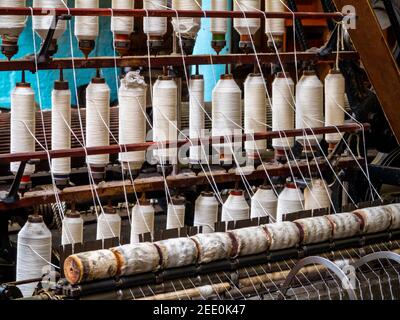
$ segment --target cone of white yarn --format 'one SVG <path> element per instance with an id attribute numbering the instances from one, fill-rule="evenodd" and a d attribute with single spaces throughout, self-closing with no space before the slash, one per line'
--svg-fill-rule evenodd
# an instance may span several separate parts
<path id="1" fill-rule="evenodd" d="M 251 200 L 251 218 L 257 218 L 262 217 L 269 216 L 276 220 L 278 199 L 277 196 L 271 186 L 264 185 L 259 188 L 253 196 Z"/>
<path id="2" fill-rule="evenodd" d="M 117 211 L 113 207 L 105 206 L 103 212 L 99 215 L 97 223 L 97 227 L 96 240 L 100 240 L 112 238 L 116 238 L 114 237 L 120 238 L 121 228 L 121 218 Z"/>
<path id="3" fill-rule="evenodd" d="M 172 77 L 164 76 L 160 76 L 153 87 L 153 141 L 155 142 L 176 141 L 178 136 L 177 133 L 177 99 L 178 89 L 176 83 Z M 177 149 L 173 148 L 165 149 L 161 143 L 156 146 L 159 148 L 154 150 L 154 155 L 158 162 L 163 164 L 167 162 L 171 164 L 176 163 L 177 155 Z"/>
<path id="4" fill-rule="evenodd" d="M 62 233 L 61 244 L 64 245 L 80 243 L 83 243 L 83 230 L 84 222 L 79 212 L 75 211 L 70 211 L 66 213 L 66 214 L 62 222 Z"/>
<path id="5" fill-rule="evenodd" d="M 323 85 L 314 71 L 305 71 L 303 74 L 296 87 L 296 129 L 311 128 L 320 127 L 324 125 L 323 104 L 324 93 Z M 322 135 L 312 135 L 296 137 L 296 140 L 305 147 L 314 146 L 318 145 L 318 142 L 322 139 Z"/>
<path id="6" fill-rule="evenodd" d="M 144 33 L 147 34 L 151 37 L 161 37 L 165 35 L 167 31 L 167 17 L 144 17 L 144 26 L 143 24 Z M 167 5 L 167 0 L 143 0 L 143 8 L 149 10 L 164 10 Z"/>
<path id="7" fill-rule="evenodd" d="M 69 149 L 71 148 L 71 133 L 70 129 L 71 123 L 71 93 L 69 89 L 68 82 L 60 80 L 55 82 L 53 91 L 52 92 L 52 124 L 52 150 Z M 54 175 L 69 175 L 71 171 L 71 158 L 58 158 L 56 159 L 52 159 L 52 171 Z"/>
<path id="8" fill-rule="evenodd" d="M 345 120 L 345 80 L 343 76 L 339 70 L 331 70 L 325 79 L 325 126 L 339 126 L 344 124 Z M 342 133 L 332 133 L 330 134 L 326 134 L 325 137 L 326 142 L 330 144 L 337 144 L 342 138 Z"/>
<path id="9" fill-rule="evenodd" d="M 109 130 L 108 130 L 110 118 L 110 108 L 109 104 L 110 98 L 110 89 L 103 78 L 99 77 L 94 77 L 86 90 L 86 147 L 105 146 L 109 146 Z M 88 158 L 88 164 L 95 166 L 104 166 L 108 164 L 109 160 L 109 155 L 90 155 Z"/>
<path id="10" fill-rule="evenodd" d="M 2 15 L 0 21 L 0 36 L 5 36 L 8 38 L 18 38 L 24 29 L 26 25 L 26 16 L 22 16 Z M 0 0 L 0 8 L 5 7 L 11 7 L 22 8 L 26 7 L 26 0 Z"/>
<path id="11" fill-rule="evenodd" d="M 220 34 L 224 35 L 227 31 L 227 24 L 228 18 L 211 18 L 211 22 L 210 29 L 211 33 L 216 34 Z M 227 0 L 211 0 L 211 10 L 214 11 L 226 11 L 227 9 Z"/>
<path id="12" fill-rule="evenodd" d="M 310 210 L 324 208 L 329 208 L 331 205 L 330 197 L 332 192 L 328 184 L 324 180 L 320 179 L 313 179 L 311 185 L 305 189 L 304 193 L 305 203 L 305 210 Z"/>
<path id="13" fill-rule="evenodd" d="M 266 116 L 266 103 L 267 105 L 265 86 L 263 78 L 260 74 L 250 74 L 247 78 L 244 84 L 244 123 L 245 133 L 252 135 L 255 133 L 267 131 L 265 125 L 267 121 Z M 258 157 L 258 153 L 264 151 L 267 147 L 266 140 L 251 140 L 245 142 L 245 149 L 248 155 L 249 156 Z"/>
<path id="14" fill-rule="evenodd" d="M 99 34 L 99 18 L 96 16 L 75 16 L 75 26 L 74 31 L 78 41 L 86 40 L 90 40 L 95 41 Z M 75 0 L 75 8 L 99 8 L 99 0 Z"/>
<path id="15" fill-rule="evenodd" d="M 189 135 L 190 139 L 197 139 L 203 137 L 202 132 L 205 127 L 205 120 L 204 87 L 204 79 L 202 75 L 192 75 L 189 84 L 190 95 L 189 102 Z M 201 146 L 190 146 L 189 157 L 191 163 L 195 163 L 202 162 L 202 160 L 205 160 L 205 156 Z"/>
<path id="16" fill-rule="evenodd" d="M 22 82 L 17 84 L 11 95 L 11 134 L 10 151 L 11 153 L 30 152 L 35 152 L 35 94 L 29 83 Z M 35 172 L 35 165 L 26 164 L 24 175 L 28 176 Z M 17 174 L 21 162 L 12 162 L 10 165 L 10 169 L 12 173 Z"/>
<path id="17" fill-rule="evenodd" d="M 234 80 L 232 74 L 223 74 L 212 92 L 212 136 L 230 136 L 234 134 L 236 130 L 240 130 L 242 121 L 241 102 L 241 90 Z M 213 147 L 218 150 L 219 155 L 228 155 L 232 154 L 232 149 L 235 151 L 241 148 L 242 144 L 241 142 L 235 143 L 214 144 Z"/>
<path id="18" fill-rule="evenodd" d="M 214 228 L 215 224 L 218 220 L 218 209 L 219 205 L 217 200 L 215 197 L 213 192 L 202 192 L 200 196 L 197 199 L 195 203 L 194 226 L 202 226 L 202 233 L 209 233 L 214 232 Z"/>
<path id="19" fill-rule="evenodd" d="M 290 75 L 282 72 L 279 72 L 272 84 L 272 126 L 273 131 L 289 130 L 293 130 L 295 121 L 294 91 L 294 83 Z M 284 138 L 273 139 L 272 144 L 275 150 L 288 150 L 294 146 L 294 137 L 282 137 Z"/>
<path id="20" fill-rule="evenodd" d="M 270 42 L 278 42 L 278 47 L 280 41 L 281 43 L 282 38 L 285 33 L 285 19 L 281 18 L 266 18 L 266 34 Z M 281 3 L 286 1 L 284 0 L 265 0 L 265 7 L 266 12 L 285 12 L 285 7 L 283 3 Z"/>
<path id="21" fill-rule="evenodd" d="M 171 201 L 168 205 L 167 216 L 166 229 L 172 229 L 181 228 L 185 226 L 185 208 L 186 210 L 185 203 L 186 201 L 184 197 L 172 197 Z"/>
<path id="22" fill-rule="evenodd" d="M 119 102 L 119 142 L 121 145 L 125 144 L 144 143 L 146 139 L 146 98 L 147 86 L 139 71 L 132 72 L 128 72 L 124 79 L 121 82 L 118 94 Z M 145 151 L 139 151 L 135 152 L 127 152 L 119 154 L 119 161 L 123 163 L 126 169 L 128 162 L 129 164 L 129 169 L 136 170 L 140 169 L 145 161 Z"/>
<path id="23" fill-rule="evenodd" d="M 53 22 L 54 15 L 50 14 L 43 16 L 33 16 L 32 21 L 34 30 L 41 38 L 43 40 L 45 39 L 50 28 Z M 51 13 L 51 8 L 66 8 L 62 0 L 33 0 L 33 7 L 42 8 L 49 8 Z M 59 20 L 57 24 L 56 29 L 52 38 L 58 40 L 66 30 L 66 20 Z"/>
<path id="24" fill-rule="evenodd" d="M 261 22 L 259 18 L 244 18 L 234 18 L 234 27 L 238 34 L 248 36 L 248 34 L 253 35 L 259 30 Z M 256 9 L 260 9 L 260 4 L 261 0 L 233 0 L 234 7 L 234 11 L 242 12 L 246 12 L 257 11 Z"/>
<path id="25" fill-rule="evenodd" d="M 199 18 L 181 17 L 177 18 L 173 17 L 172 20 L 172 24 L 174 28 L 175 33 L 179 36 L 190 39 L 195 39 L 200 29 L 201 23 L 201 19 Z M 191 1 L 183 0 L 172 0 L 172 9 L 177 10 L 202 10 L 202 0 Z"/>
<path id="26" fill-rule="evenodd" d="M 121 34 L 130 35 L 134 30 L 134 18 L 132 17 L 127 17 L 113 16 L 111 19 L 111 31 L 115 34 Z M 134 9 L 134 0 L 112 0 L 112 8 L 115 9 Z"/>
<path id="27" fill-rule="evenodd" d="M 131 228 L 130 243 L 139 243 L 139 235 L 147 233 L 151 233 L 153 236 L 154 230 L 154 225 L 155 213 L 154 208 L 148 200 L 140 200 L 139 203 L 134 206 L 132 210 L 132 223 Z"/>
<path id="28" fill-rule="evenodd" d="M 17 245 L 16 281 L 21 281 L 30 279 L 39 278 L 48 272 L 50 269 L 52 246 L 52 234 L 44 223 L 42 216 L 29 216 L 28 220 L 18 234 Z M 24 297 L 31 297 L 37 285 L 37 282 L 18 286 Z"/>
<path id="29" fill-rule="evenodd" d="M 282 222 L 285 215 L 291 213 L 301 211 L 304 209 L 304 197 L 302 191 L 298 188 L 292 183 L 288 183 L 282 192 L 278 195 L 277 216 L 277 222 Z"/>
<path id="30" fill-rule="evenodd" d="M 249 219 L 250 208 L 245 198 L 242 190 L 235 190 L 231 191 L 229 196 L 225 203 L 223 204 L 222 211 L 221 221 L 236 221 Z"/>

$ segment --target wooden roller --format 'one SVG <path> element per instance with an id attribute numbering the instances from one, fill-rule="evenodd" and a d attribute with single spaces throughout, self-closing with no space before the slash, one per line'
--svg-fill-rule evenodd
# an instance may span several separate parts
<path id="1" fill-rule="evenodd" d="M 353 211 L 353 214 L 357 215 L 361 219 L 362 223 L 361 229 L 363 233 L 369 234 L 371 233 L 375 233 L 387 230 L 391 225 L 392 216 L 391 211 L 387 206 L 379 206 L 381 207 L 364 208 Z"/>
<path id="2" fill-rule="evenodd" d="M 154 244 L 159 250 L 161 257 L 161 263 L 163 268 L 170 268 L 181 267 L 191 265 L 196 263 L 198 254 L 198 250 L 195 241 L 189 238 L 176 238 L 155 242 Z"/>
<path id="3" fill-rule="evenodd" d="M 293 222 L 298 226 L 300 233 L 300 242 L 303 244 L 310 244 L 328 241 L 331 237 L 333 228 L 329 220 L 324 217 L 313 217 L 311 218 L 300 219 Z"/>
<path id="4" fill-rule="evenodd" d="M 82 282 L 86 282 L 96 280 L 109 278 L 113 277 L 119 273 L 119 269 L 118 260 L 111 250 L 98 250 L 94 251 L 84 252 L 72 255 L 67 258 L 64 263 L 64 273 L 66 278 L 70 284 L 78 284 Z"/>
<path id="5" fill-rule="evenodd" d="M 337 214 L 327 215 L 326 217 L 330 222 L 333 228 L 332 233 L 332 239 L 340 239 L 352 237 L 359 234 L 361 230 L 361 220 L 355 214 L 351 213 L 341 213 Z"/>
<path id="6" fill-rule="evenodd" d="M 271 240 L 269 234 L 263 226 L 259 226 L 257 227 L 253 227 L 234 230 L 230 232 L 236 239 L 238 243 L 238 251 L 240 256 L 243 256 L 257 254 L 267 251 L 270 246 Z"/>
<path id="7" fill-rule="evenodd" d="M 236 257 L 238 253 L 238 244 L 235 237 L 231 233 L 227 233 L 217 232 L 218 233 L 198 234 L 192 237 L 196 244 L 199 252 L 198 257 L 198 263 L 211 263 L 209 262 L 225 259 L 232 257 Z"/>
<path id="8" fill-rule="evenodd" d="M 266 229 L 270 236 L 271 241 L 270 250 L 272 251 L 277 250 L 294 247 L 299 244 L 300 238 L 299 229 L 294 223 L 290 222 L 279 222 L 277 223 L 269 224 L 265 225 Z"/>
<path id="9" fill-rule="evenodd" d="M 391 217 L 391 224 L 390 229 L 392 230 L 396 229 L 400 229 L 400 204 L 393 204 L 385 206 L 390 211 Z"/>
<path id="10" fill-rule="evenodd" d="M 159 252 L 157 248 L 151 243 L 144 243 L 130 244 L 116 247 L 111 249 L 117 260 L 120 267 L 119 270 L 120 270 L 118 275 L 126 276 L 154 271 L 155 271 L 159 268 L 161 261 Z"/>

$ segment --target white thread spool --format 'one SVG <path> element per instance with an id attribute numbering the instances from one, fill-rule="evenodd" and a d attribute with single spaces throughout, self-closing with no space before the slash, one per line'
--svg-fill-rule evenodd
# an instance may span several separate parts
<path id="1" fill-rule="evenodd" d="M 251 200 L 251 218 L 256 218 L 260 217 L 271 216 L 276 221 L 278 198 L 271 186 L 263 185 L 259 187 L 259 188 L 253 196 Z"/>
<path id="2" fill-rule="evenodd" d="M 97 227 L 96 240 L 102 240 L 112 238 L 116 238 L 114 237 L 120 238 L 121 228 L 121 218 L 117 211 L 111 206 L 105 206 L 104 211 L 99 215 L 97 223 Z"/>
<path id="3" fill-rule="evenodd" d="M 223 74 L 212 92 L 212 136 L 232 136 L 236 130 L 240 130 L 242 121 L 241 102 L 241 90 L 234 80 L 232 74 Z M 235 151 L 241 148 L 242 144 L 241 142 L 235 143 L 214 144 L 213 147 L 217 149 L 221 160 L 224 159 L 224 155 L 232 155 L 232 149 Z"/>
<path id="4" fill-rule="evenodd" d="M 244 41 L 251 44 L 251 36 L 255 35 L 259 29 L 261 23 L 259 18 L 244 18 L 234 18 L 234 27 L 240 36 L 241 42 Z M 252 12 L 250 11 L 256 12 L 258 8 L 260 10 L 261 0 L 233 0 L 234 7 L 234 11 L 243 12 Z"/>
<path id="5" fill-rule="evenodd" d="M 214 232 L 214 228 L 215 224 L 218 220 L 218 209 L 219 205 L 217 200 L 215 197 L 213 192 L 202 192 L 198 198 L 195 203 L 194 226 L 202 226 L 202 233 L 209 233 Z"/>
<path id="6" fill-rule="evenodd" d="M 195 39 L 200 29 L 201 23 L 201 18 L 193 18 L 179 17 L 179 19 L 172 17 L 172 24 L 174 28 L 176 35 L 185 38 L 191 39 Z M 177 10 L 202 10 L 202 0 L 191 1 L 183 0 L 172 0 L 172 9 Z"/>
<path id="7" fill-rule="evenodd" d="M 192 75 L 189 84 L 190 95 L 189 102 L 189 135 L 190 139 L 197 139 L 203 137 L 203 131 L 205 127 L 205 120 L 204 87 L 204 79 L 202 75 Z M 205 160 L 205 156 L 201 146 L 191 146 L 190 148 L 189 159 L 191 163 L 197 163 L 201 162 Z"/>
<path id="8" fill-rule="evenodd" d="M 143 143 L 146 141 L 146 98 L 147 86 L 143 78 L 138 71 L 136 72 L 129 72 L 121 82 L 118 94 L 119 102 L 119 142 L 122 146 L 124 144 Z M 145 151 L 139 151 L 137 152 L 127 152 L 119 154 L 119 160 L 124 166 L 125 170 L 129 168 L 133 170 L 139 170 L 145 161 Z"/>
<path id="9" fill-rule="evenodd" d="M 33 28 L 43 41 L 44 41 L 47 35 L 48 31 L 52 25 L 54 17 L 53 13 L 43 16 L 33 16 L 32 18 Z M 49 8 L 51 13 L 51 8 L 66 8 L 62 0 L 33 0 L 33 7 L 42 8 Z M 59 20 L 56 26 L 55 33 L 54 31 L 53 39 L 57 41 L 62 35 L 66 29 L 66 20 Z"/>
<path id="10" fill-rule="evenodd" d="M 246 134 L 252 134 L 266 131 L 265 123 L 267 122 L 266 115 L 266 95 L 263 77 L 259 74 L 250 74 L 247 78 L 244 84 L 244 126 Z M 267 147 L 266 140 L 261 140 L 255 141 L 251 140 L 245 142 L 245 149 L 249 157 L 258 158 L 258 154 L 263 152 Z"/>
<path id="11" fill-rule="evenodd" d="M 301 189 L 297 188 L 294 183 L 288 183 L 282 192 L 278 195 L 277 216 L 277 222 L 282 222 L 285 215 L 291 213 L 301 211 L 304 209 L 304 197 Z"/>
<path id="12" fill-rule="evenodd" d="M 323 97 L 324 99 L 323 85 L 314 71 L 305 71 L 303 74 L 296 87 L 296 129 L 311 128 L 320 127 L 324 124 L 323 105 Z M 305 136 L 300 136 L 295 138 L 305 149 L 309 149 L 310 145 L 315 147 L 321 140 L 323 135 L 311 135 Z"/>
<path id="13" fill-rule="evenodd" d="M 178 136 L 177 129 L 177 98 L 178 90 L 176 82 L 172 77 L 166 76 L 160 76 L 153 87 L 153 141 L 155 142 L 176 141 Z M 177 149 L 173 148 L 165 149 L 160 142 L 154 151 L 154 155 L 158 162 L 162 164 L 168 163 L 172 164 L 176 163 L 177 157 Z"/>
<path id="14" fill-rule="evenodd" d="M 161 40 L 164 35 L 166 34 L 167 30 L 167 17 L 144 17 L 144 26 L 143 24 L 144 33 L 148 35 L 151 41 L 152 39 L 156 40 Z M 149 10 L 164 10 L 167 5 L 167 0 L 143 0 L 143 8 Z"/>
<path id="15" fill-rule="evenodd" d="M 132 17 L 127 17 L 113 16 L 111 19 L 111 30 L 115 35 L 119 34 L 130 35 L 134 30 L 134 18 Z M 134 0 L 112 0 L 112 8 L 115 9 L 134 9 Z"/>
<path id="16" fill-rule="evenodd" d="M 155 213 L 154 208 L 148 200 L 139 200 L 139 203 L 134 206 L 132 210 L 132 220 L 130 240 L 131 244 L 139 242 L 139 235 L 147 233 L 151 233 L 152 236 L 154 232 L 154 225 Z"/>
<path id="17" fill-rule="evenodd" d="M 66 213 L 65 217 L 62 222 L 62 233 L 61 244 L 64 245 L 80 243 L 83 243 L 83 230 L 84 222 L 79 212 L 75 211 L 70 211 Z"/>
<path id="18" fill-rule="evenodd" d="M 279 49 L 283 43 L 283 37 L 285 33 L 285 19 L 281 18 L 266 18 L 266 34 L 268 38 L 268 45 L 273 48 L 274 41 Z M 265 8 L 266 12 L 285 12 L 285 5 L 281 2 L 285 2 L 285 0 L 265 0 Z"/>
<path id="19" fill-rule="evenodd" d="M 225 203 L 223 204 L 222 211 L 221 221 L 236 221 L 249 219 L 249 215 L 250 209 L 248 204 L 244 196 L 244 192 L 241 190 L 232 190 L 229 196 Z"/>
<path id="20" fill-rule="evenodd" d="M 96 16 L 75 16 L 75 26 L 74 31 L 78 41 L 94 41 L 98 37 L 99 31 L 99 18 Z M 75 0 L 75 8 L 99 8 L 99 0 Z"/>
<path id="21" fill-rule="evenodd" d="M 325 126 L 336 126 L 343 125 L 345 121 L 345 80 L 343 76 L 339 70 L 330 70 L 329 74 L 325 77 Z M 338 143 L 342 138 L 342 134 L 340 133 L 325 134 L 325 139 L 328 144 L 334 145 Z"/>
<path id="22" fill-rule="evenodd" d="M 177 229 L 181 228 L 185 226 L 185 208 L 186 210 L 185 203 L 186 201 L 184 197 L 172 197 L 171 201 L 172 202 L 168 204 L 167 216 L 166 229 Z"/>
<path id="23" fill-rule="evenodd" d="M 53 91 L 52 92 L 52 123 L 51 121 L 52 129 L 52 150 L 69 149 L 71 148 L 71 134 L 70 130 L 71 122 L 71 94 L 69 89 L 68 82 L 61 80 L 55 82 Z M 71 158 L 58 158 L 56 159 L 52 159 L 52 171 L 54 175 L 64 177 L 69 175 L 71 171 Z"/>
<path id="24" fill-rule="evenodd" d="M 289 130 L 293 130 L 295 121 L 294 120 L 295 116 L 294 111 L 295 108 L 293 99 L 294 95 L 294 83 L 290 75 L 282 72 L 279 72 L 272 84 L 272 123 L 273 131 Z M 272 144 L 275 150 L 282 153 L 282 151 L 291 149 L 294 145 L 294 137 L 282 137 L 284 138 L 273 139 Z"/>
<path id="25" fill-rule="evenodd" d="M 22 16 L 2 15 L 0 21 L 0 35 L 3 36 L 3 40 L 11 38 L 18 38 L 24 29 L 26 25 L 26 16 Z M 26 0 L 0 0 L 0 8 L 7 7 L 11 7 L 22 8 L 26 7 Z"/>
<path id="26" fill-rule="evenodd" d="M 28 220 L 18 234 L 17 245 L 16 281 L 20 281 L 37 278 L 41 277 L 50 270 L 45 267 L 50 267 L 52 246 L 52 237 L 51 233 L 44 223 L 42 216 L 29 216 Z M 38 282 L 18 286 L 24 297 L 32 296 Z"/>
<path id="27" fill-rule="evenodd" d="M 103 146 L 109 146 L 109 131 L 108 131 L 110 115 L 110 109 L 109 105 L 110 97 L 110 89 L 106 83 L 104 78 L 98 77 L 94 77 L 86 90 L 86 147 Z M 103 168 L 109 163 L 109 155 L 91 155 L 87 157 L 88 164 L 92 166 L 92 167 Z"/>
<path id="28" fill-rule="evenodd" d="M 227 24 L 228 18 L 211 18 L 211 22 L 210 29 L 211 33 L 221 35 L 225 35 L 227 31 Z M 226 11 L 227 9 L 227 0 L 211 0 L 211 11 Z"/>
<path id="29" fill-rule="evenodd" d="M 35 152 L 35 141 L 34 137 L 35 133 L 35 94 L 29 83 L 23 82 L 17 84 L 11 95 L 11 136 L 10 149 L 11 153 L 30 152 Z M 26 164 L 24 176 L 29 176 L 35 172 L 35 165 Z M 12 162 L 10 165 L 10 169 L 12 173 L 17 174 L 21 162 Z"/>
<path id="30" fill-rule="evenodd" d="M 305 204 L 305 210 L 310 210 L 324 208 L 329 208 L 331 205 L 330 196 L 331 198 L 331 191 L 328 184 L 324 180 L 320 179 L 313 179 L 310 186 L 306 188 L 304 192 Z"/>

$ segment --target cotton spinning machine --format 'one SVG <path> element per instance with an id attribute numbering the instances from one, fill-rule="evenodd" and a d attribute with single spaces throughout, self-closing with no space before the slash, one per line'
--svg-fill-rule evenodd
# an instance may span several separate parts
<path id="1" fill-rule="evenodd" d="M 19 79 L 10 92 L 0 93 L 10 99 L 10 108 L 0 114 L 0 299 L 57 300 L 95 300 L 269 299 L 400 299 L 400 243 L 400 114 L 396 108 L 400 99 L 400 77 L 397 52 L 400 26 L 397 1 L 385 1 L 378 18 L 369 0 L 300 1 L 266 0 L 148 0 L 77 1 L 16 1 L 0 0 L 0 32 L 4 59 L 0 61 L 0 73 L 11 72 Z M 28 55 L 21 57 L 22 39 L 27 32 L 34 39 Z M 53 76 L 51 90 L 42 84 Z M 44 106 L 49 91 L 50 110 Z M 98 53 L 109 49 L 109 57 Z"/>

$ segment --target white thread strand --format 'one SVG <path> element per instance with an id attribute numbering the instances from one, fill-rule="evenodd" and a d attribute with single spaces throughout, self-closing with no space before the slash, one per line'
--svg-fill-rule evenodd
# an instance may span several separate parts
<path id="1" fill-rule="evenodd" d="M 323 208 L 329 208 L 331 205 L 330 196 L 331 198 L 331 191 L 328 185 L 324 180 L 320 179 L 314 179 L 311 184 L 311 186 L 307 187 L 304 192 L 305 204 L 305 210 L 311 210 Z"/>
<path id="2" fill-rule="evenodd" d="M 253 196 L 251 200 L 251 218 L 256 218 L 268 216 L 271 216 L 275 222 L 277 215 L 277 209 L 278 199 L 273 189 L 269 188 L 260 187 Z"/>
<path id="3" fill-rule="evenodd" d="M 292 102 L 291 98 L 294 94 L 294 82 L 290 77 L 286 78 L 282 77 L 276 77 L 272 85 L 272 131 L 290 130 L 294 129 L 294 106 Z M 285 138 L 273 139 L 272 144 L 275 150 L 288 150 L 294 146 L 294 138 L 290 137 Z"/>
<path id="4" fill-rule="evenodd" d="M 24 29 L 26 25 L 26 16 L 19 16 L 5 15 L 1 16 L 0 23 L 0 35 L 9 38 L 18 38 Z M 15 7 L 22 8 L 26 7 L 26 0 L 0 0 L 0 8 L 5 7 Z"/>
<path id="5" fill-rule="evenodd" d="M 265 131 L 265 128 L 263 124 L 267 122 L 266 115 L 266 98 L 263 79 L 260 74 L 253 74 L 248 76 L 244 84 L 244 128 L 246 134 L 252 134 Z M 245 141 L 245 149 L 248 155 L 253 157 L 258 152 L 263 152 L 267 147 L 266 140 L 261 140 L 255 141 Z"/>
<path id="6" fill-rule="evenodd" d="M 310 73 L 306 72 L 301 78 L 296 87 L 296 129 L 302 129 L 319 127 L 324 122 L 323 107 L 323 85 L 322 83 L 314 72 Z M 315 137 L 308 137 L 300 136 L 295 139 L 305 146 L 306 146 L 307 142 L 313 146 L 318 145 L 322 138 L 322 134 Z"/>
<path id="7" fill-rule="evenodd" d="M 172 24 L 174 28 L 175 33 L 183 38 L 194 39 L 196 38 L 201 26 L 201 19 L 199 18 L 181 17 L 183 18 L 172 18 Z M 200 0 L 196 4 L 196 1 L 180 0 L 172 0 L 172 10 L 201 10 L 201 5 L 202 1 Z"/>
<path id="8" fill-rule="evenodd" d="M 103 146 L 109 146 L 109 134 L 108 130 L 110 115 L 110 109 L 109 105 L 110 95 L 110 89 L 106 83 L 95 83 L 91 82 L 86 90 L 86 147 Z M 109 160 L 109 155 L 89 155 L 87 158 L 90 165 L 104 166 L 108 164 Z"/>
<path id="9" fill-rule="evenodd" d="M 345 79 L 341 73 L 332 72 L 326 76 L 325 81 L 325 126 L 336 126 L 343 125 L 345 120 L 345 115 L 344 111 L 345 105 Z M 330 134 L 326 134 L 325 138 L 328 144 L 329 143 L 335 144 L 341 141 L 343 135 L 339 133 L 334 133 Z"/>
<path id="10" fill-rule="evenodd" d="M 217 200 L 212 193 L 208 195 L 202 193 L 198 198 L 195 203 L 194 226 L 202 226 L 202 233 L 209 233 L 214 232 L 214 226 L 218 219 L 218 209 L 219 205 Z"/>
<path id="11" fill-rule="evenodd" d="M 46 273 L 45 267 L 49 265 L 48 261 L 51 261 L 52 239 L 51 233 L 43 222 L 32 222 L 28 221 L 20 231 L 18 234 L 17 247 L 17 258 L 16 281 L 19 281 L 38 278 Z M 18 286 L 24 297 L 31 297 L 38 282 L 34 283 L 31 283 Z"/>
<path id="12" fill-rule="evenodd" d="M 119 101 L 119 142 L 121 145 L 139 143 L 144 143 L 146 139 L 146 120 L 144 115 L 146 111 L 146 96 L 147 86 L 142 76 L 140 76 L 139 72 L 129 72 L 121 82 L 118 95 Z M 128 161 L 131 169 L 136 170 L 140 169 L 145 161 L 145 151 L 138 151 L 136 152 L 127 152 L 119 154 L 119 161 L 126 164 Z"/>
<path id="13" fill-rule="evenodd" d="M 52 141 L 52 150 L 69 149 L 71 148 L 71 134 L 69 128 L 71 124 L 71 95 L 70 90 L 53 90 L 52 93 Z M 52 170 L 55 175 L 68 175 L 71 171 L 71 158 L 58 158 L 56 159 L 52 159 Z"/>
<path id="14" fill-rule="evenodd" d="M 205 123 L 204 102 L 204 80 L 201 76 L 201 78 L 194 78 L 190 79 L 189 86 L 190 93 L 189 104 L 189 135 L 190 139 L 197 139 L 203 137 L 203 131 L 205 128 Z M 190 146 L 190 162 L 201 162 L 204 158 L 201 151 L 201 146 Z"/>
<path id="15" fill-rule="evenodd" d="M 130 35 L 134 30 L 134 18 L 132 17 L 114 17 L 114 15 L 111 19 L 111 31 L 115 34 L 125 34 Z M 112 8 L 115 9 L 134 9 L 134 0 L 112 0 Z"/>
<path id="16" fill-rule="evenodd" d="M 41 38 L 43 40 L 45 39 L 50 28 L 53 22 L 54 16 L 51 11 L 52 8 L 60 8 L 64 7 L 62 0 L 33 0 L 33 7 L 42 8 L 49 8 L 49 14 L 44 16 L 33 16 L 32 19 L 33 28 L 35 31 Z M 66 30 L 66 20 L 59 20 L 57 24 L 56 29 L 54 33 L 53 39 L 59 39 Z"/>
<path id="17" fill-rule="evenodd" d="M 228 18 L 211 18 L 210 31 L 214 34 L 225 34 L 227 31 Z M 226 11 L 227 9 L 227 0 L 211 0 L 211 10 L 214 11 Z"/>
<path id="18" fill-rule="evenodd" d="M 121 228 L 121 218 L 118 213 L 107 213 L 103 212 L 98 216 L 97 227 L 96 239 L 98 240 L 102 240 L 116 237 L 120 238 Z"/>
<path id="19" fill-rule="evenodd" d="M 131 244 L 139 242 L 139 235 L 147 233 L 151 233 L 153 236 L 154 230 L 154 225 L 155 213 L 154 208 L 151 204 L 145 205 L 147 204 L 136 204 L 132 210 L 132 220 L 130 240 Z"/>
<path id="20" fill-rule="evenodd" d="M 259 30 L 261 23 L 259 18 L 234 18 L 234 27 L 239 34 L 240 35 L 253 35 Z M 247 12 L 256 11 L 256 9 L 260 9 L 261 0 L 234 0 L 234 11 L 239 11 L 243 12 L 243 11 Z"/>
<path id="21" fill-rule="evenodd" d="M 161 37 L 165 35 L 167 31 L 167 17 L 144 17 L 144 23 L 143 27 L 144 31 L 148 36 L 154 36 Z M 158 10 L 163 6 L 167 6 L 167 0 L 143 0 L 143 8 L 147 10 Z"/>
<path id="22" fill-rule="evenodd" d="M 171 202 L 168 206 L 167 215 L 166 229 L 171 229 L 182 228 L 185 224 L 185 205 L 183 204 L 172 204 Z"/>
<path id="23" fill-rule="evenodd" d="M 281 37 L 285 34 L 285 19 L 281 18 L 266 18 L 266 33 L 269 41 L 274 43 L 282 41 Z M 265 0 L 265 7 L 266 12 L 285 12 L 285 7 L 283 1 L 279 0 Z"/>
<path id="24" fill-rule="evenodd" d="M 234 134 L 235 129 L 241 128 L 241 119 L 242 115 L 241 108 L 241 90 L 232 77 L 221 78 L 213 90 L 212 95 L 212 136 L 230 136 Z M 214 144 L 214 148 L 218 149 L 220 154 L 226 155 L 231 154 L 231 144 L 226 143 L 224 144 Z M 235 150 L 242 147 L 241 141 L 240 143 L 234 143 L 233 149 Z"/>
<path id="25" fill-rule="evenodd" d="M 286 186 L 283 191 L 279 194 L 278 198 L 277 215 L 277 222 L 282 222 L 285 215 L 291 213 L 301 211 L 304 209 L 304 197 L 302 192 L 299 188 L 291 187 Z"/>
<path id="26" fill-rule="evenodd" d="M 245 220 L 249 218 L 249 214 L 250 210 L 249 206 L 244 196 L 244 192 L 236 193 L 232 191 L 225 203 L 223 204 L 222 211 L 221 221 L 236 221 Z"/>
<path id="27" fill-rule="evenodd" d="M 11 138 L 10 149 L 11 153 L 28 152 L 35 152 L 35 140 L 31 133 L 35 135 L 35 95 L 33 90 L 27 83 L 23 86 L 16 86 L 11 95 Z M 35 165 L 27 164 L 23 175 L 31 175 L 35 170 Z M 19 168 L 20 162 L 12 162 L 10 165 L 10 170 L 15 174 Z"/>
<path id="28" fill-rule="evenodd" d="M 80 215 L 77 217 L 70 217 L 66 215 L 62 223 L 62 233 L 61 244 L 64 245 L 72 244 L 83 243 L 83 230 L 84 222 Z"/>
<path id="29" fill-rule="evenodd" d="M 95 16 L 75 16 L 75 35 L 79 41 L 86 40 L 96 40 L 99 34 L 99 17 Z M 99 0 L 75 0 L 75 8 L 99 8 Z"/>
<path id="30" fill-rule="evenodd" d="M 153 142 L 176 141 L 177 139 L 177 130 L 176 126 L 177 120 L 177 94 L 178 90 L 176 82 L 172 79 L 158 79 L 153 86 Z M 176 163 L 177 153 L 177 149 L 175 148 L 164 149 L 161 144 L 159 149 L 154 150 L 154 155 L 159 163 L 164 164 L 167 162 L 171 163 Z"/>

